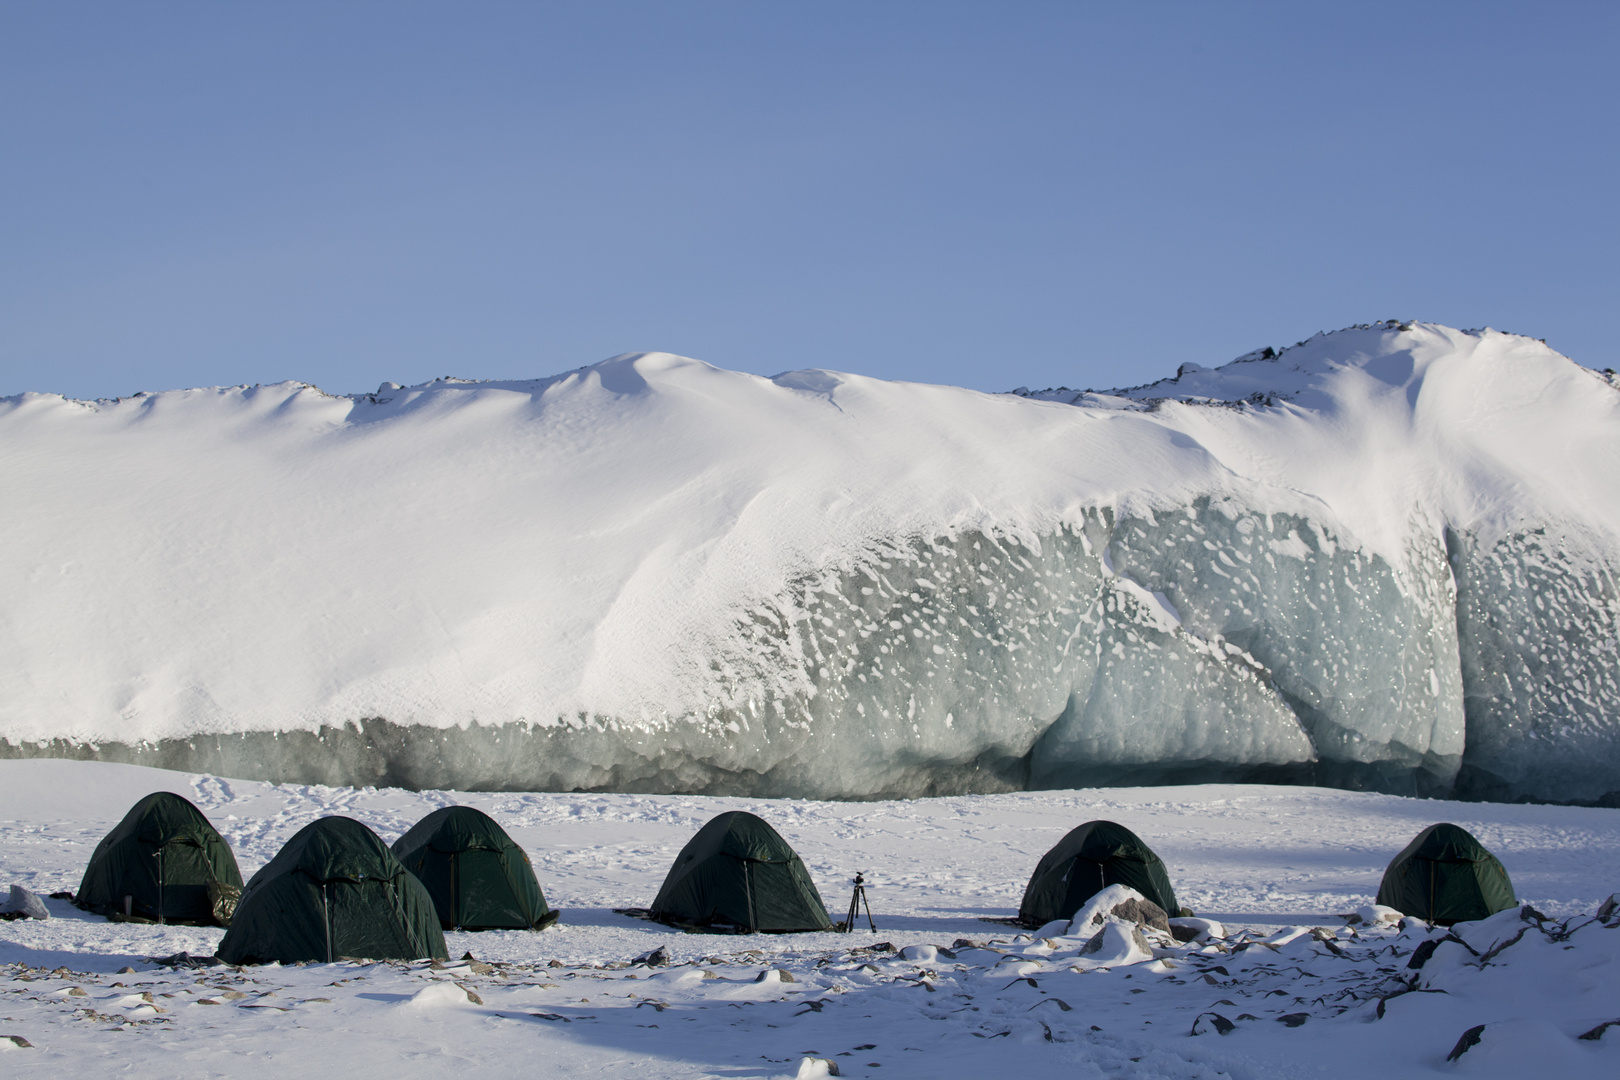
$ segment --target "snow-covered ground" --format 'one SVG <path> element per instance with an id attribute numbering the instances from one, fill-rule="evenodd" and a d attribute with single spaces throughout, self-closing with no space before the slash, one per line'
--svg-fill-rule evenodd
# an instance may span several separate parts
<path id="1" fill-rule="evenodd" d="M 1586 1041 L 1577 1037 L 1620 1015 L 1620 930 L 1586 919 L 1620 884 L 1620 810 L 1428 801 L 1314 788 L 1228 785 L 1041 792 L 861 803 L 607 794 L 481 793 L 281 786 L 83 761 L 0 761 L 0 887 L 15 882 L 41 893 L 74 888 L 92 847 L 138 797 L 163 787 L 195 800 L 233 846 L 248 876 L 300 827 L 325 813 L 354 815 L 391 841 L 431 808 L 462 801 L 492 813 L 527 851 L 562 924 L 542 933 L 447 934 L 453 958 L 470 952 L 479 963 L 334 965 L 169 971 L 147 958 L 213 952 L 220 930 L 114 924 L 50 900 L 51 920 L 0 922 L 0 1070 L 8 1076 L 116 1075 L 166 1077 L 302 1074 L 442 1076 L 453 1071 L 539 1076 L 770 1077 L 798 1075 L 805 1057 L 831 1059 L 846 1077 L 1396 1077 L 1437 1075 L 1611 1077 L 1620 1073 L 1620 1026 Z M 611 912 L 649 902 L 676 851 L 712 813 L 743 807 L 769 819 L 803 856 L 836 919 L 855 870 L 866 873 L 880 933 L 737 937 L 683 934 Z M 1041 941 L 981 918 L 1013 915 L 1034 861 L 1072 826 L 1101 816 L 1135 829 L 1165 858 L 1180 900 L 1227 929 L 1225 941 L 1158 949 L 1156 960 L 1080 953 L 1085 936 Z M 1462 928 L 1418 969 L 1408 967 L 1428 928 L 1348 930 L 1338 915 L 1371 902 L 1386 861 L 1427 823 L 1462 823 L 1504 860 L 1521 899 L 1553 921 L 1541 926 L 1512 912 Z M 1484 1024 L 1479 1040 L 1452 1064 L 1444 1060 L 1468 1030 Z M 627 962 L 662 946 L 672 962 L 656 969 Z M 1482 964 L 1476 957 L 1526 931 Z"/>

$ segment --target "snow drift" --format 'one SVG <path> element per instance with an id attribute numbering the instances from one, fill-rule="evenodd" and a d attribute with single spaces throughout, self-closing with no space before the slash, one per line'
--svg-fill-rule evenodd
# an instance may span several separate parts
<path id="1" fill-rule="evenodd" d="M 764 379 L 665 354 L 632 354 L 553 378 L 523 382 L 442 381 L 339 398 L 302 384 L 179 391 L 90 403 L 31 393 L 0 404 L 0 754 L 102 757 L 248 777 L 429 787 L 652 790 L 858 797 L 1175 779 L 1281 779 L 1492 797 L 1593 801 L 1620 793 L 1620 599 L 1620 388 L 1527 337 L 1392 322 L 1356 328 L 1128 391 L 990 394 L 811 370 Z"/>

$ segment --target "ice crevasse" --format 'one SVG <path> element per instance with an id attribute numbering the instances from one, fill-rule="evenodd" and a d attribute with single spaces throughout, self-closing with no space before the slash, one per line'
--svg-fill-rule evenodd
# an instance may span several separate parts
<path id="1" fill-rule="evenodd" d="M 506 383 L 448 379 L 342 397 L 300 383 L 175 391 L 88 402 L 30 393 L 0 403 L 0 754 L 100 757 L 267 779 L 434 787 L 678 791 L 861 797 L 1210 778 L 1288 780 L 1478 797 L 1614 802 L 1620 795 L 1620 389 L 1613 374 L 1584 368 L 1525 336 L 1377 322 L 1128 390 L 987 393 L 810 370 L 765 379 L 662 353 L 627 355 L 551 378 Z"/>

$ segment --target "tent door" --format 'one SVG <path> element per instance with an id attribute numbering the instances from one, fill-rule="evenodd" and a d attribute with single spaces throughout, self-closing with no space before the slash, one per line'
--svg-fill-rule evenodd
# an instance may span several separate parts
<path id="1" fill-rule="evenodd" d="M 1072 918 L 1085 903 L 1108 885 L 1105 864 L 1077 855 L 1062 879 L 1067 885 L 1063 900 L 1062 917 Z"/>
<path id="2" fill-rule="evenodd" d="M 1090 896 L 1094 896 L 1107 887 L 1107 868 L 1105 863 L 1088 860 L 1084 860 L 1086 883 Z"/>
<path id="3" fill-rule="evenodd" d="M 326 959 L 327 963 L 333 963 L 333 953 L 332 940 L 333 936 L 331 908 L 329 896 L 329 885 L 323 882 L 321 886 Z"/>

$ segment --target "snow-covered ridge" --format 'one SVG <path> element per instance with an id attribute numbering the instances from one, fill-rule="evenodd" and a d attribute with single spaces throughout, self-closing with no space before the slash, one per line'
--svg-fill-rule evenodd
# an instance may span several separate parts
<path id="1" fill-rule="evenodd" d="M 508 382 L 444 380 L 341 398 L 302 384 L 177 391 L 89 403 L 32 393 L 0 402 L 0 753 L 98 754 L 245 775 L 450 786 L 576 787 L 858 796 L 1184 776 L 1253 775 L 1485 794 L 1595 800 L 1620 790 L 1620 700 L 1615 566 L 1620 555 L 1620 389 L 1530 338 L 1422 324 L 1372 324 L 1116 394 L 991 394 L 812 370 L 760 379 L 667 354 L 631 354 L 548 379 Z"/>

